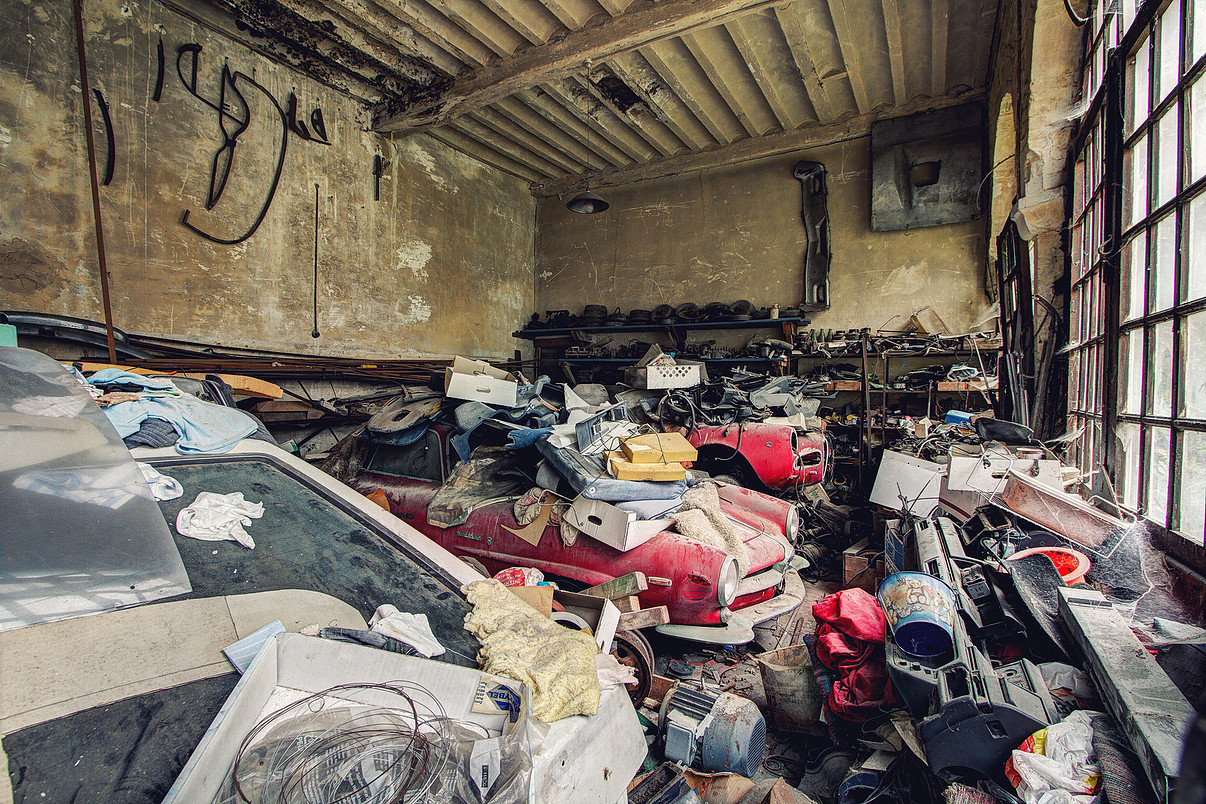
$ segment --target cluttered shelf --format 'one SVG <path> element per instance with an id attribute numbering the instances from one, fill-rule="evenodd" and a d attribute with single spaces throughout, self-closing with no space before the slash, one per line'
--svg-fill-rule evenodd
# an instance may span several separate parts
<path id="1" fill-rule="evenodd" d="M 559 358 L 559 362 L 572 363 L 599 363 L 632 365 L 635 358 L 621 358 L 578 356 L 566 356 Z M 753 357 L 729 357 L 727 358 L 702 358 L 697 362 L 710 363 L 733 363 L 737 364 L 746 363 L 767 363 L 774 362 L 771 358 Z"/>
<path id="2" fill-rule="evenodd" d="M 549 328 L 525 329 L 513 332 L 513 337 L 528 340 L 534 340 L 547 336 L 568 335 L 574 332 L 599 333 L 632 332 L 665 330 L 751 329 L 758 328 L 770 328 L 784 324 L 792 324 L 807 325 L 811 320 L 800 317 L 781 317 L 774 318 L 728 321 L 679 322 L 659 324 L 654 322 L 608 326 L 580 326 Z"/>

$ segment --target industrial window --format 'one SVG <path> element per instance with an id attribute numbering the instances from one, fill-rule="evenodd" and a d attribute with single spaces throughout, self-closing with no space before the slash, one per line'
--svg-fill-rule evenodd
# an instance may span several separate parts
<path id="1" fill-rule="evenodd" d="M 1085 428 L 1074 457 L 1083 472 L 1108 466 L 1120 502 L 1201 546 L 1206 532 L 1206 0 L 1149 1 L 1138 8 L 1122 0 L 1118 15 L 1104 14 L 1106 30 L 1115 17 L 1120 27 L 1112 34 L 1098 30 L 1088 37 L 1084 80 L 1091 106 L 1074 144 L 1071 201 L 1070 389 L 1069 426 Z"/>

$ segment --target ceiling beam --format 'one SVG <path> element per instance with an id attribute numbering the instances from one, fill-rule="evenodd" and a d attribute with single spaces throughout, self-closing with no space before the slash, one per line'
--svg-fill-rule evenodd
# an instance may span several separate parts
<path id="1" fill-rule="evenodd" d="M 557 180 L 536 181 L 531 184 L 532 194 L 539 198 L 562 195 L 579 191 L 589 185 L 593 189 L 633 184 L 701 170 L 711 169 L 833 144 L 868 135 L 874 122 L 879 120 L 949 107 L 984 99 L 985 91 L 979 90 L 974 92 L 955 93 L 939 98 L 922 99 L 891 108 L 849 117 L 841 123 L 827 126 L 817 125 L 740 141 L 700 152 L 672 156 L 629 167 L 604 170 Z"/>
<path id="2" fill-rule="evenodd" d="M 595 25 L 572 32 L 560 40 L 505 56 L 496 64 L 478 69 L 458 78 L 438 103 L 419 106 L 400 112 L 378 114 L 373 129 L 380 132 L 399 132 L 439 126 L 457 116 L 493 103 L 516 92 L 568 77 L 591 61 L 597 61 L 702 27 L 718 24 L 726 19 L 779 3 L 784 0 L 666 0 L 659 3 L 604 20 Z"/>

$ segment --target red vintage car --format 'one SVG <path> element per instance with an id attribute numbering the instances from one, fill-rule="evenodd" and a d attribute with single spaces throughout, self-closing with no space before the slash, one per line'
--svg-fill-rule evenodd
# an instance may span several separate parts
<path id="1" fill-rule="evenodd" d="M 700 454 L 696 465 L 714 476 L 742 485 L 778 492 L 823 482 L 829 459 L 829 446 L 823 433 L 780 424 L 752 423 L 722 425 L 700 425 L 681 431 Z"/>
<path id="2" fill-rule="evenodd" d="M 449 442 L 450 430 L 435 424 L 419 440 L 406 446 L 374 444 L 350 485 L 365 495 L 383 490 L 393 513 L 455 554 L 492 572 L 513 566 L 532 566 L 549 575 L 592 586 L 638 570 L 648 577 L 649 589 L 640 595 L 642 607 L 667 606 L 670 622 L 657 630 L 678 637 L 719 644 L 742 644 L 753 639 L 752 626 L 793 610 L 803 599 L 803 583 L 789 564 L 794 554 L 791 540 L 799 526 L 799 510 L 790 503 L 737 486 L 720 484 L 719 493 L 725 512 L 742 533 L 752 566 L 745 577 L 739 577 L 736 558 L 667 529 L 633 550 L 622 552 L 582 534 L 572 546 L 563 545 L 557 526 L 547 526 L 534 546 L 515 532 L 523 528 L 513 516 L 514 501 L 532 486 L 532 456 L 495 448 L 481 447 L 459 465 Z"/>

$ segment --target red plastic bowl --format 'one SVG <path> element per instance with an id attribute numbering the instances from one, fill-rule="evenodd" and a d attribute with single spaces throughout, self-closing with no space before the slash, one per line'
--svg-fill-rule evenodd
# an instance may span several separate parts
<path id="1" fill-rule="evenodd" d="M 1059 547 L 1035 547 L 1020 551 L 1009 557 L 1009 561 L 1037 554 L 1046 555 L 1053 563 L 1067 586 L 1082 583 L 1085 577 L 1090 570 L 1092 565 L 1088 557 L 1080 552 L 1069 548 Z"/>

